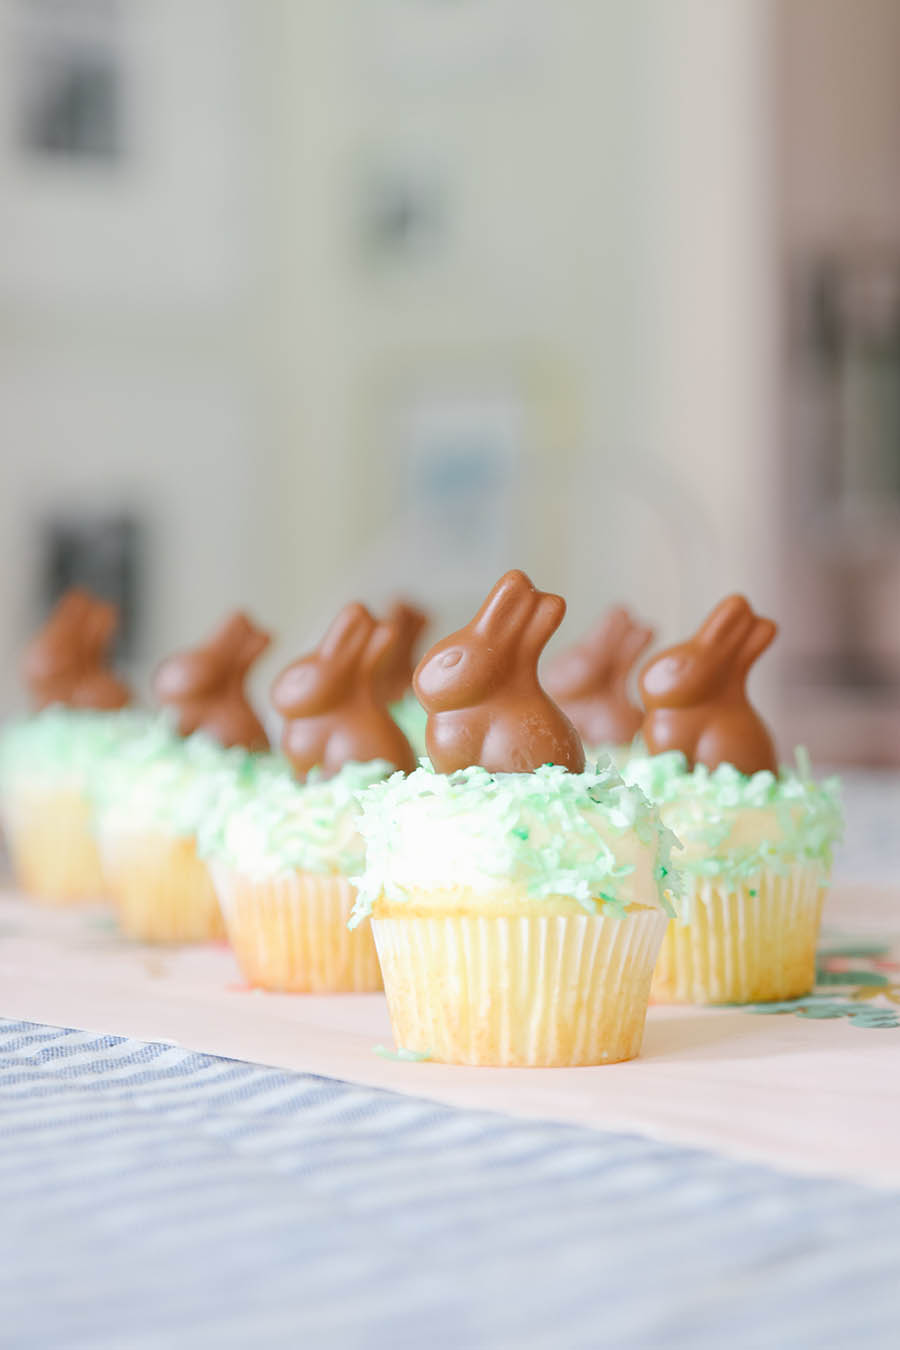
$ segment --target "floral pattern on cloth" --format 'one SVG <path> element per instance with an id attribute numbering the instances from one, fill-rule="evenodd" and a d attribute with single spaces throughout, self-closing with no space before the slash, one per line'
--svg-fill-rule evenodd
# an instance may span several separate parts
<path id="1" fill-rule="evenodd" d="M 809 1019 L 845 1018 L 852 1026 L 873 1029 L 900 1028 L 900 964 L 894 944 L 887 940 L 841 938 L 836 936 L 825 941 L 817 956 L 815 989 L 811 994 L 791 1000 L 745 1005 L 747 1011 L 762 1014 L 793 1014 Z"/>

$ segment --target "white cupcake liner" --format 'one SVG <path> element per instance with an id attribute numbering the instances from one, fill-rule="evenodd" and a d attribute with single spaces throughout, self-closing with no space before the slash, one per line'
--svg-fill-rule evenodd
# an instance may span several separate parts
<path id="1" fill-rule="evenodd" d="M 2 803 L 3 824 L 14 874 L 18 885 L 35 899 L 61 905 L 104 900 L 107 894 L 100 854 L 93 828 L 89 803 L 84 793 L 74 787 L 41 792 L 32 790 L 25 794 L 10 793 Z"/>
<path id="2" fill-rule="evenodd" d="M 397 1046 L 449 1063 L 507 1066 L 572 1066 L 610 1063 L 634 1057 L 639 1051 L 647 1008 L 651 975 L 668 920 L 658 909 L 639 909 L 622 918 L 605 915 L 386 917 L 371 920 Z"/>
<path id="3" fill-rule="evenodd" d="M 381 974 L 369 923 L 350 930 L 347 926 L 357 894 L 345 876 L 298 872 L 282 877 L 263 880 L 249 879 L 217 861 L 210 864 L 229 939 L 246 980 L 256 987 L 285 992 L 371 992 L 382 990 Z"/>
<path id="4" fill-rule="evenodd" d="M 206 865 L 197 855 L 194 837 L 170 834 L 158 829 L 125 831 L 108 825 L 100 831 L 100 847 L 106 881 L 116 909 L 119 926 L 126 935 L 140 941 L 155 943 L 188 943 L 220 939 L 225 935 L 216 894 Z"/>
<path id="5" fill-rule="evenodd" d="M 678 904 L 684 918 L 673 921 L 665 937 L 653 980 L 651 999 L 662 1002 L 701 1003 L 738 1003 L 782 1000 L 805 995 L 813 988 L 815 977 L 815 953 L 827 878 L 826 869 L 819 863 L 796 863 L 786 873 L 767 871 L 736 888 L 719 885 L 715 879 L 696 879 Z"/>

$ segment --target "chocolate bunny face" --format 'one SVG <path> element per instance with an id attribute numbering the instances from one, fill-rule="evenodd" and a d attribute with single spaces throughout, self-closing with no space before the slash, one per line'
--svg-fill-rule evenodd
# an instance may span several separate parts
<path id="1" fill-rule="evenodd" d="M 159 665 L 153 679 L 154 693 L 161 703 L 178 710 L 178 733 L 185 736 L 201 730 L 220 741 L 223 746 L 241 745 L 252 750 L 268 749 L 268 741 L 263 727 L 248 701 L 243 685 L 248 671 L 270 642 L 270 636 L 258 627 L 242 612 L 236 610 L 224 623 L 207 644 L 173 654 Z"/>
<path id="2" fill-rule="evenodd" d="M 40 709 L 53 703 L 63 703 L 73 707 L 113 710 L 130 703 L 130 689 L 107 665 L 107 650 L 115 631 L 117 616 L 115 606 L 98 598 L 81 588 L 74 588 L 64 594 L 44 626 L 28 645 L 23 661 L 23 675 L 34 706 Z"/>
<path id="3" fill-rule="evenodd" d="M 546 687 L 572 721 L 588 746 L 623 745 L 631 742 L 641 726 L 643 714 L 629 697 L 628 680 L 635 662 L 653 639 L 653 630 L 637 623 L 625 607 L 617 607 L 609 610 L 579 645 L 560 653 L 548 667 L 545 678 Z"/>
<path id="4" fill-rule="evenodd" d="M 537 591 L 525 573 L 515 569 L 500 579 L 470 624 L 433 646 L 418 666 L 413 681 L 416 694 L 429 715 L 425 740 L 434 768 L 443 774 L 477 764 L 493 772 L 528 772 L 545 763 L 556 763 L 577 772 L 584 769 L 584 753 L 579 735 L 564 713 L 550 700 L 538 681 L 537 664 L 544 646 L 563 619 L 566 604 L 561 597 Z"/>
<path id="5" fill-rule="evenodd" d="M 746 696 L 745 682 L 751 666 L 773 640 L 778 628 L 772 621 L 755 615 L 745 597 L 734 595 L 726 598 L 714 609 L 692 638 L 659 654 L 645 668 L 639 680 L 646 711 L 642 732 L 650 754 L 678 748 L 685 754 L 692 768 L 697 762 L 714 769 L 719 763 L 729 762 L 747 775 L 763 769 L 777 771 L 777 761 L 771 736 Z"/>
<path id="6" fill-rule="evenodd" d="M 281 747 L 301 780 L 316 766 L 331 777 L 348 761 L 367 762 L 381 758 L 408 773 L 415 767 L 415 757 L 406 739 L 386 709 L 385 672 L 395 650 L 397 630 L 388 623 L 378 624 L 362 603 L 348 604 L 335 619 L 318 647 L 286 668 L 272 686 L 272 703 L 285 719 Z"/>
<path id="7" fill-rule="evenodd" d="M 393 635 L 390 651 L 386 653 L 380 664 L 380 679 L 382 691 L 387 703 L 399 702 L 410 688 L 415 665 L 414 652 L 429 619 L 424 611 L 412 604 L 399 600 L 391 606 L 385 620 Z"/>

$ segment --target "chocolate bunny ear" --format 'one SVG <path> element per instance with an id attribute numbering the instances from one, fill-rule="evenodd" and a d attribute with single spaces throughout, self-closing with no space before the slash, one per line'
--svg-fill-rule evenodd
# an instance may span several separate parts
<path id="1" fill-rule="evenodd" d="M 76 663 L 82 647 L 84 626 L 95 603 L 94 598 L 81 587 L 68 590 L 59 600 L 43 625 L 29 642 L 23 657 L 23 669 L 26 680 L 47 678 L 62 668 L 69 668 Z"/>
<path id="2" fill-rule="evenodd" d="M 551 593 L 539 593 L 530 617 L 527 621 L 520 643 L 520 652 L 522 660 L 536 663 L 548 641 L 561 624 L 566 612 L 566 602 L 562 597 Z"/>
<path id="3" fill-rule="evenodd" d="M 624 605 L 615 605 L 608 608 L 589 632 L 584 640 L 584 645 L 609 652 L 617 651 L 632 625 L 631 615 Z"/>
<path id="4" fill-rule="evenodd" d="M 753 625 L 740 650 L 737 668 L 742 675 L 746 675 L 754 663 L 771 644 L 778 632 L 778 625 L 772 620 L 755 616 Z"/>
<path id="5" fill-rule="evenodd" d="M 694 640 L 696 644 L 714 655 L 719 664 L 730 664 L 743 647 L 753 628 L 756 618 L 746 598 L 739 594 L 733 594 L 719 602 L 699 627 Z"/>
<path id="6" fill-rule="evenodd" d="M 533 612 L 538 592 L 526 574 L 517 568 L 507 572 L 495 585 L 471 622 L 470 627 L 479 635 L 488 637 L 494 642 L 509 642 L 518 637 Z"/>
<path id="7" fill-rule="evenodd" d="M 152 678 L 153 691 L 160 702 L 176 705 L 183 700 L 214 696 L 235 679 L 242 680 L 252 663 L 270 642 L 270 636 L 257 628 L 243 611 L 235 611 L 227 617 L 207 642 L 172 654 L 160 663 Z"/>
<path id="8" fill-rule="evenodd" d="M 115 605 L 99 600 L 92 600 L 90 608 L 86 614 L 83 630 L 83 648 L 87 656 L 100 661 L 105 655 L 114 634 L 117 625 L 118 615 Z"/>
<path id="9" fill-rule="evenodd" d="M 66 591 L 60 599 L 51 614 L 42 632 L 69 632 L 79 629 L 97 607 L 105 604 L 83 587 L 73 587 Z"/>
<path id="10" fill-rule="evenodd" d="M 394 656 L 398 640 L 397 628 L 389 622 L 383 621 L 375 624 L 359 662 L 360 674 L 379 688 L 383 688 L 383 678 L 388 666 Z"/>
<path id="11" fill-rule="evenodd" d="M 257 626 L 244 611 L 235 611 L 230 615 L 210 645 L 216 645 L 228 658 L 232 671 L 245 674 L 254 662 L 271 643 L 271 635 Z"/>
<path id="12" fill-rule="evenodd" d="M 593 668 L 593 685 L 597 688 L 605 688 L 616 673 L 621 669 L 623 661 L 623 649 L 635 624 L 625 606 L 612 606 L 603 615 L 587 635 L 581 645 L 586 659 Z"/>
<path id="13" fill-rule="evenodd" d="M 637 661 L 654 639 L 654 630 L 633 620 L 626 610 L 627 628 L 622 634 L 614 659 L 617 673 L 621 679 L 627 679 Z"/>
<path id="14" fill-rule="evenodd" d="M 386 616 L 387 622 L 396 624 L 402 635 L 403 642 L 409 644 L 410 648 L 417 642 L 428 623 L 428 614 L 418 606 L 406 600 L 399 599 L 394 601 L 390 607 Z"/>
<path id="15" fill-rule="evenodd" d="M 421 634 L 429 621 L 425 612 L 416 606 L 398 599 L 390 608 L 384 622 L 390 627 L 392 634 L 389 654 L 379 664 L 378 680 L 388 703 L 399 701 L 410 688 L 416 663 L 414 654 Z"/>
<path id="16" fill-rule="evenodd" d="M 358 602 L 351 602 L 343 607 L 330 625 L 318 647 L 318 654 L 326 664 L 336 664 L 343 668 L 356 666 L 365 651 L 375 627 L 376 621 L 366 607 Z"/>

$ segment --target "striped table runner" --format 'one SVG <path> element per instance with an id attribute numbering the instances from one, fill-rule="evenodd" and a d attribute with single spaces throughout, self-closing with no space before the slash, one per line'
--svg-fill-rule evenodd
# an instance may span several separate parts
<path id="1" fill-rule="evenodd" d="M 844 1183 L 800 1178 L 638 1138 L 467 1112 L 308 1075 L 288 1073 L 133 1040 L 10 1021 L 0 1024 L 0 1346 L 24 1350 L 128 1350 L 132 1347 L 308 1347 L 349 1350 L 487 1346 L 534 1350 L 592 1348 L 690 1350 L 887 1346 L 899 1343 L 900 1196 Z"/>

